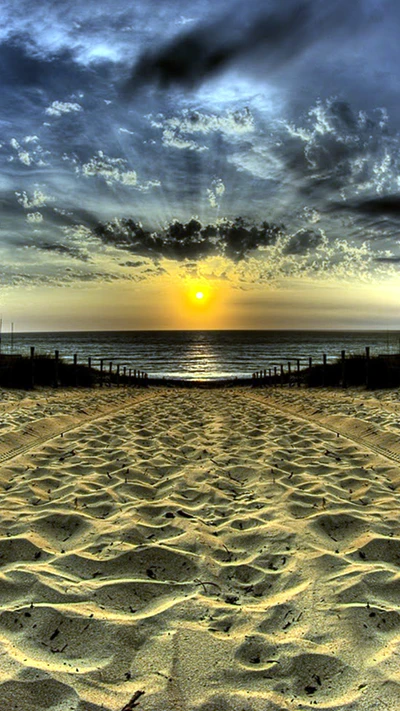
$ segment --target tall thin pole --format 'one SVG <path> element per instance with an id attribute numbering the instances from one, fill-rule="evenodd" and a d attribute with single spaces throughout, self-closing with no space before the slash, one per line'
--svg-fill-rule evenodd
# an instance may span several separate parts
<path id="1" fill-rule="evenodd" d="M 346 378 L 346 355 L 345 350 L 341 350 L 341 360 L 342 380 L 342 387 L 345 388 L 347 387 Z"/>
<path id="2" fill-rule="evenodd" d="M 59 350 L 55 350 L 54 372 L 54 387 L 58 387 L 59 369 Z"/>
<path id="3" fill-rule="evenodd" d="M 365 383 L 367 390 L 369 387 L 369 375 L 370 355 L 370 347 L 367 346 L 365 349 Z"/>
<path id="4" fill-rule="evenodd" d="M 31 374 L 30 372 L 31 378 L 31 387 L 33 390 L 35 381 L 34 372 L 34 367 L 35 351 L 35 347 L 31 345 L 30 350 L 30 368 Z"/>

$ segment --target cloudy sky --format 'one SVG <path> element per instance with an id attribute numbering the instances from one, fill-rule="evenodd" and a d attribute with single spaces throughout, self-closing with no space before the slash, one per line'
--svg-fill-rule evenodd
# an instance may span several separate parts
<path id="1" fill-rule="evenodd" d="M 14 321 L 18 330 L 174 328 L 399 328 L 400 120 L 400 6 L 397 0 L 242 0 L 78 0 L 3 0 L 0 11 L 0 207 L 0 307 L 4 322 Z M 188 295 L 195 289 L 207 294 L 207 302 L 197 309 Z"/>

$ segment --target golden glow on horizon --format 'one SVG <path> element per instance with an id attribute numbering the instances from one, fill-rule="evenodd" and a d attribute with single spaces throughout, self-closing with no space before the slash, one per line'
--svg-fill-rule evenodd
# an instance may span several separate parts
<path id="1" fill-rule="evenodd" d="M 267 289 L 263 285 L 236 289 L 225 279 L 217 279 L 202 275 L 183 278 L 177 273 L 158 278 L 154 283 L 116 282 L 104 284 L 82 284 L 77 288 L 69 288 L 67 300 L 65 290 L 51 286 L 32 286 L 29 290 L 9 289 L 2 293 L 0 303 L 3 319 L 3 330 L 8 331 L 10 322 L 14 322 L 16 333 L 25 331 L 102 330 L 155 330 L 260 329 L 302 329 L 331 330 L 356 329 L 367 330 L 400 328 L 399 308 L 400 298 L 400 284 L 397 276 L 384 283 L 369 283 L 353 285 L 342 283 L 313 282 L 305 283 L 300 281 L 282 288 Z M 195 297 L 198 292 L 204 293 L 202 300 Z"/>

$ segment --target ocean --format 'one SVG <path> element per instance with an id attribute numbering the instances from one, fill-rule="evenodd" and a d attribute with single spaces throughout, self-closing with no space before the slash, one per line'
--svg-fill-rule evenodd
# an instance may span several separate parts
<path id="1" fill-rule="evenodd" d="M 307 365 L 309 356 L 316 362 L 321 362 L 323 353 L 327 354 L 328 362 L 338 358 L 342 349 L 348 354 L 364 352 L 367 345 L 371 348 L 371 355 L 400 352 L 400 331 L 257 331 L 166 331 L 15 333 L 11 343 L 11 334 L 2 333 L 1 352 L 28 355 L 32 345 L 37 353 L 54 354 L 56 348 L 64 360 L 71 361 L 76 352 L 79 362 L 87 362 L 89 355 L 95 368 L 101 358 L 128 368 L 134 368 L 147 372 L 149 376 L 194 379 L 207 379 L 241 377 L 251 376 L 254 371 L 272 367 L 300 358 L 302 367 Z"/>

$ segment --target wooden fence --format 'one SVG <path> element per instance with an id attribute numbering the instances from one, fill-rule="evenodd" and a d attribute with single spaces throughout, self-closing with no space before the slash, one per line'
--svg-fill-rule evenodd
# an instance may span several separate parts
<path id="1" fill-rule="evenodd" d="M 89 356 L 87 360 L 79 362 L 77 352 L 73 356 L 72 363 L 63 363 L 64 367 L 72 368 L 72 384 L 78 386 L 82 379 L 82 373 L 94 375 L 100 387 L 107 385 L 146 385 L 148 378 L 147 372 L 129 367 L 117 359 L 103 358 Z M 36 365 L 39 359 L 47 358 L 47 367 L 52 370 L 52 380 L 54 388 L 60 386 L 60 374 L 61 362 L 59 350 L 55 350 L 53 358 L 42 354 L 36 355 L 35 347 L 31 345 L 29 360 L 29 375 L 28 380 L 32 389 L 35 385 Z M 23 356 L 4 356 L 1 358 L 7 366 L 13 361 L 19 360 L 20 363 Z"/>
<path id="2" fill-rule="evenodd" d="M 322 353 L 322 361 L 319 362 L 311 356 L 287 360 L 285 364 L 281 363 L 271 367 L 253 372 L 252 379 L 254 386 L 283 386 L 284 384 L 301 386 L 302 381 L 310 384 L 313 374 L 318 369 L 320 375 L 321 385 L 324 386 L 328 384 L 327 374 L 329 365 L 327 361 L 327 354 Z M 357 356 L 351 356 L 351 360 L 358 359 L 362 359 L 364 364 L 363 382 L 368 389 L 370 382 L 370 366 L 371 360 L 370 351 L 370 347 L 366 346 L 364 354 Z M 341 387 L 346 388 L 348 379 L 348 368 L 350 359 L 346 357 L 346 351 L 342 350 L 339 358 L 336 363 L 340 365 L 340 373 L 339 378 Z M 382 355 L 378 358 L 386 358 L 391 356 Z M 301 368 L 302 363 L 307 365 Z"/>

